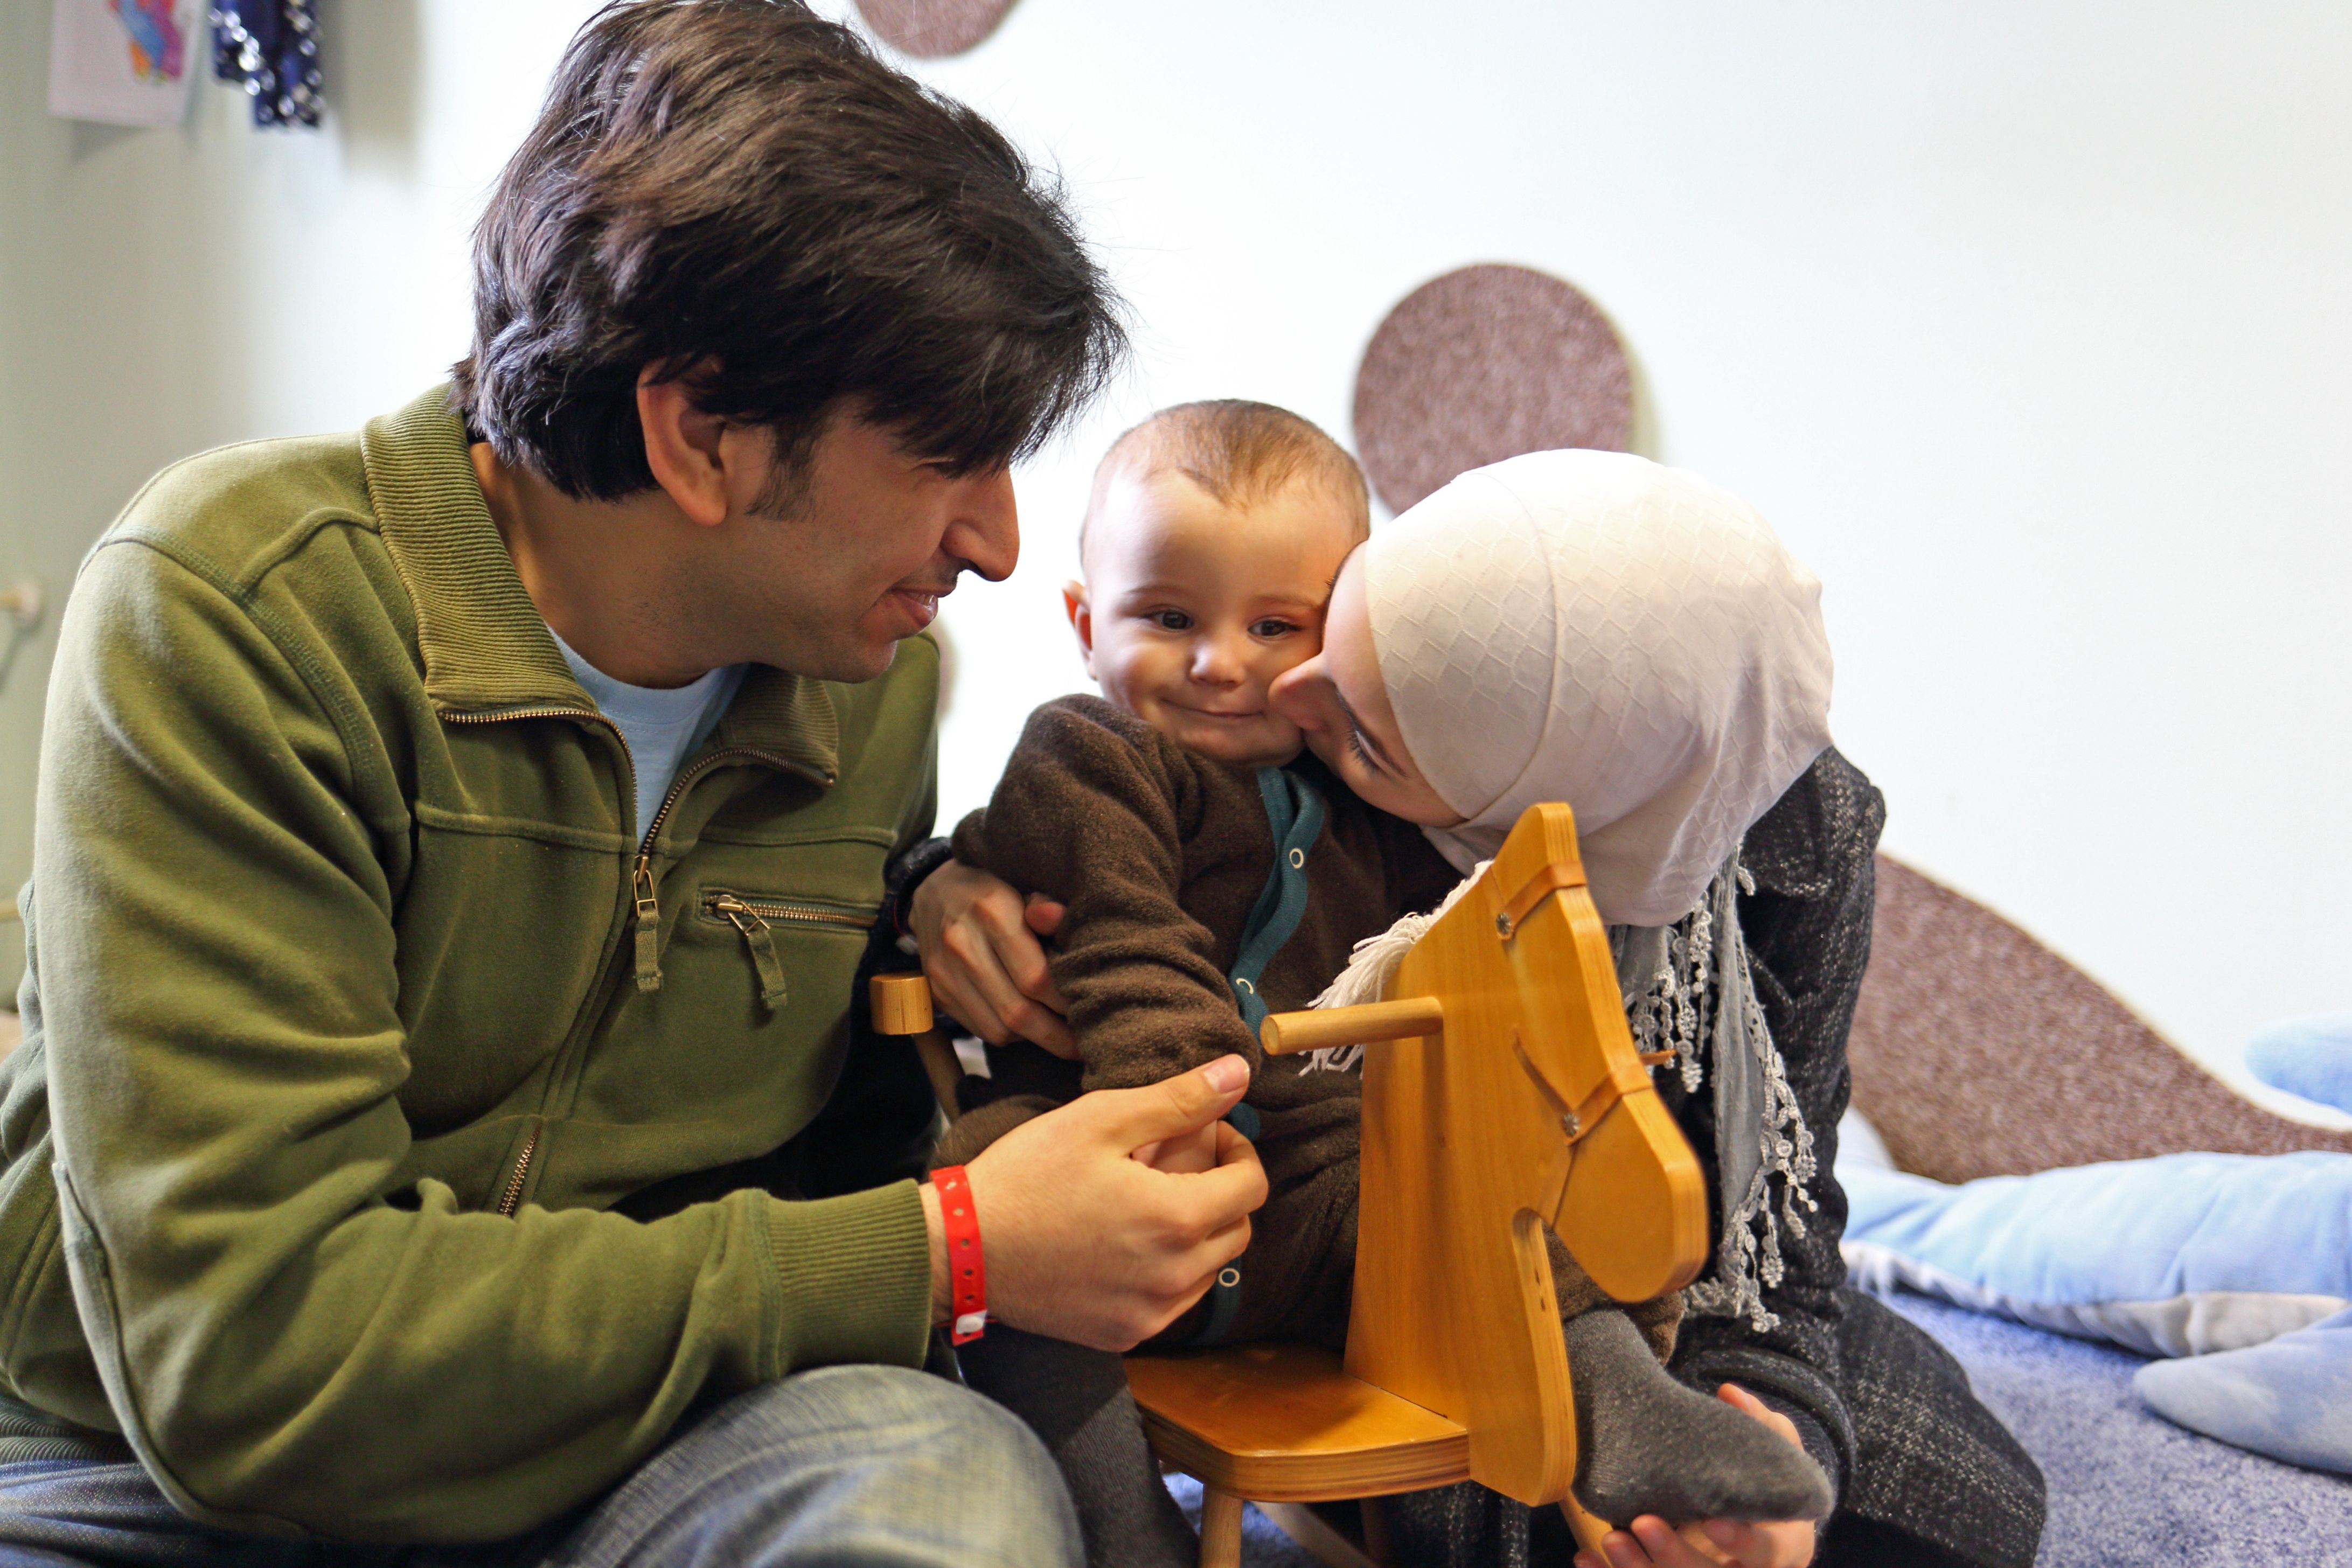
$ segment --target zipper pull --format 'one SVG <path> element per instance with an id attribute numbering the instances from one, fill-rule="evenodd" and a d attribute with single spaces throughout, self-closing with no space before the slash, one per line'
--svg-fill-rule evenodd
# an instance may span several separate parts
<path id="1" fill-rule="evenodd" d="M 662 979 L 659 964 L 659 908 L 650 853 L 640 853 L 635 862 L 632 883 L 635 898 L 635 986 L 641 993 L 659 990 Z"/>
<path id="2" fill-rule="evenodd" d="M 726 916 L 743 936 L 760 980 L 761 1003 L 772 1011 L 786 1001 L 787 990 L 783 968 L 774 946 L 771 925 L 745 902 L 730 894 L 716 894 L 709 901 L 710 909 Z"/>

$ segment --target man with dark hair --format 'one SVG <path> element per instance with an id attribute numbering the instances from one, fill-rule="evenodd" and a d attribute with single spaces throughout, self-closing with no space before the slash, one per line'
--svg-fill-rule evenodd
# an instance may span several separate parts
<path id="1" fill-rule="evenodd" d="M 880 65 L 850 33 L 782 0 L 629 0 L 583 29 L 479 225 L 476 339 L 454 382 L 351 435 L 240 445 L 173 466 L 139 495 L 86 563 L 67 616 L 45 732 L 21 1047 L 0 1069 L 0 1561 L 52 1563 L 585 1563 L 1025 1564 L 1076 1562 L 1077 1535 L 1050 1459 L 1011 1416 L 923 1367 L 953 1302 L 1053 1336 L 1118 1348 L 1164 1327 L 1244 1246 L 1265 1178 L 1226 1128 L 1214 1170 L 1178 1176 L 1129 1156 L 1219 1123 L 1246 1082 L 1236 1059 L 1146 1091 L 1088 1097 L 974 1159 L 949 1197 L 918 1182 L 933 1113 L 909 1052 L 857 1029 L 856 977 L 897 928 L 887 896 L 932 818 L 937 650 L 922 632 L 962 571 L 1003 578 L 1018 549 L 1009 465 L 1093 394 L 1123 348 L 1108 288 L 1055 195 L 991 126 Z"/>

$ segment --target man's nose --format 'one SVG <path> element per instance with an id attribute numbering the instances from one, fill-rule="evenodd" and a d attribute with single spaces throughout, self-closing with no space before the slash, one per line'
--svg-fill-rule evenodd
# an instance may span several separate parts
<path id="1" fill-rule="evenodd" d="M 940 548 L 986 580 L 1000 581 L 1010 576 L 1017 564 L 1020 541 L 1014 490 L 1008 468 L 999 468 L 959 479 L 949 500 L 953 509 Z"/>

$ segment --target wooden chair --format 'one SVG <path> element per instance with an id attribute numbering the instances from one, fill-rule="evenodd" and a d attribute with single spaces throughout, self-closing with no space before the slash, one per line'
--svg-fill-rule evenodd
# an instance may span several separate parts
<path id="1" fill-rule="evenodd" d="M 1270 1055 L 1366 1043 L 1358 1257 L 1346 1358 L 1298 1344 L 1265 1343 L 1128 1358 L 1129 1375 L 1156 1455 L 1203 1482 L 1202 1568 L 1237 1565 L 1244 1500 L 1278 1505 L 1380 1496 L 1474 1479 L 1529 1505 L 1560 1504 L 1581 1543 L 1594 1546 L 1607 1529 L 1570 1498 L 1577 1455 L 1573 1397 L 1543 1229 L 1549 1223 L 1602 1289 L 1628 1301 L 1678 1289 L 1694 1278 L 1707 1252 L 1706 1191 L 1699 1165 L 1655 1092 L 1627 1026 L 1607 936 L 1588 894 L 1568 807 L 1531 807 L 1474 887 L 1414 946 L 1380 1003 L 1269 1017 L 1260 1033 Z M 877 1026 L 898 1033 L 929 1027 L 928 995 L 910 1006 L 919 976 L 877 980 Z M 943 1040 L 925 1046 L 937 1082 L 948 1079 Z"/>

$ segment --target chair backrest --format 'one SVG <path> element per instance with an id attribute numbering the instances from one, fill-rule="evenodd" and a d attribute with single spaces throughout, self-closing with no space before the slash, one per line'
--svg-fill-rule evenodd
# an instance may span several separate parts
<path id="1" fill-rule="evenodd" d="M 1360 1236 L 1347 1364 L 1349 1374 L 1457 1421 L 1470 1431 L 1471 1473 L 1480 1482 L 1532 1506 L 1566 1497 L 1577 1447 L 1570 1379 L 1543 1228 L 1548 1221 L 1601 1288 L 1629 1301 L 1678 1289 L 1695 1276 L 1707 1251 L 1706 1190 L 1699 1165 L 1653 1087 L 1630 1038 L 1606 932 L 1588 893 L 1568 807 L 1531 807 L 1477 883 L 1413 946 L 1390 986 L 1386 999 L 1435 998 L 1444 1015 L 1441 1035 L 1398 1039 L 1366 1051 Z"/>

